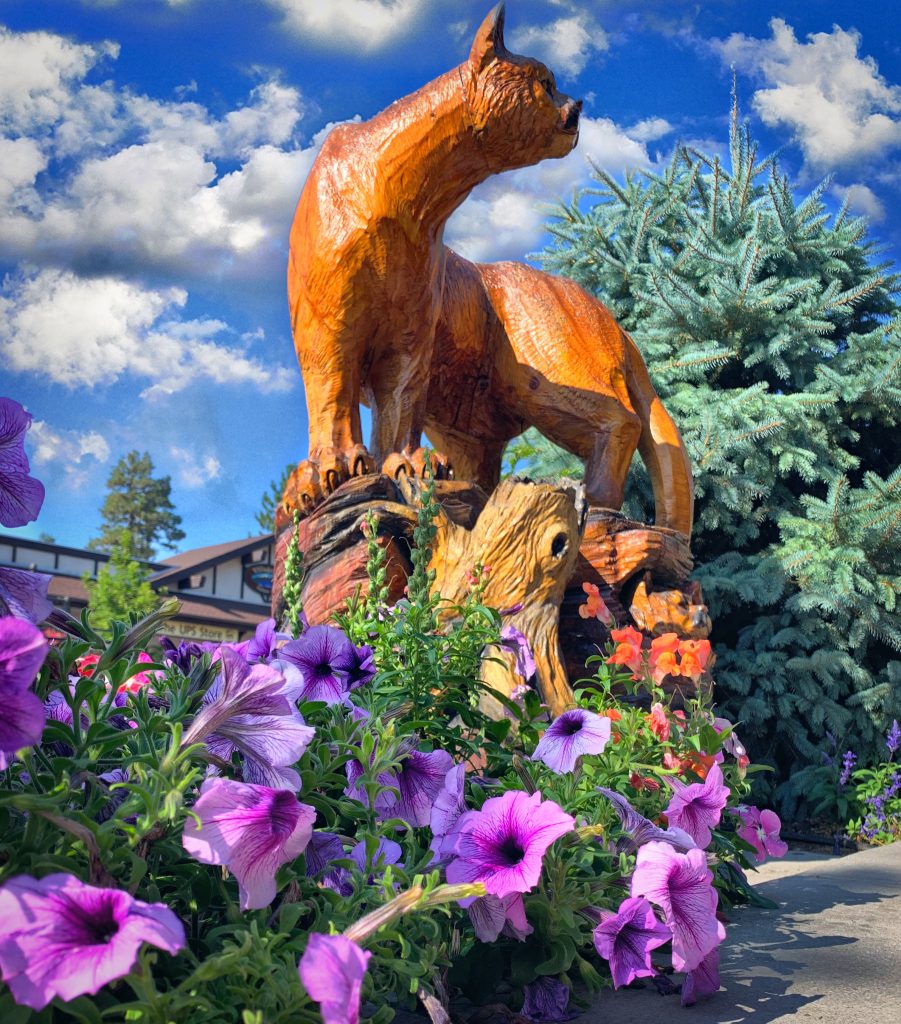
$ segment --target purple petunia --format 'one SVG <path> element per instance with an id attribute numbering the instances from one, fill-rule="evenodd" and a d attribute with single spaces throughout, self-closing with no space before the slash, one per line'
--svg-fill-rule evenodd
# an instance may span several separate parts
<path id="1" fill-rule="evenodd" d="M 313 832 L 309 843 L 305 850 L 306 874 L 310 878 L 319 875 L 332 865 L 332 862 L 346 856 L 342 842 L 337 835 L 327 832 Z"/>
<path id="2" fill-rule="evenodd" d="M 521 942 L 535 930 L 527 921 L 522 893 L 513 893 L 501 899 L 492 895 L 477 898 L 468 906 L 467 911 L 477 938 L 484 942 L 494 942 L 502 933 Z"/>
<path id="3" fill-rule="evenodd" d="M 312 933 L 309 938 L 308 944 L 299 964 L 300 978 L 309 996 L 320 1004 L 320 1010 L 324 1024 L 359 1024 L 362 986 L 371 954 L 363 950 L 352 940 L 343 935 L 327 935 L 320 933 Z"/>
<path id="4" fill-rule="evenodd" d="M 347 674 L 347 685 L 348 691 L 353 691 L 369 683 L 375 677 L 377 670 L 375 663 L 373 648 L 367 645 L 353 646 L 353 663 Z"/>
<path id="5" fill-rule="evenodd" d="M 441 789 L 435 797 L 431 810 L 429 824 L 434 838 L 430 846 L 438 859 L 444 837 L 453 831 L 458 820 L 466 810 L 465 795 L 465 764 L 456 764 L 448 771 Z"/>
<path id="6" fill-rule="evenodd" d="M 565 774 L 573 771 L 580 756 L 598 754 L 602 752 L 609 741 L 611 733 L 610 719 L 584 709 L 577 708 L 566 711 L 553 721 L 545 732 L 532 755 L 532 760 L 542 761 L 556 773 Z"/>
<path id="7" fill-rule="evenodd" d="M 279 643 L 290 640 L 290 634 L 277 632 L 274 618 L 269 618 L 258 624 L 256 628 L 254 637 L 248 641 L 243 652 L 244 659 L 251 663 L 262 661 L 267 662 L 276 655 Z"/>
<path id="8" fill-rule="evenodd" d="M 32 418 L 18 402 L 6 397 L 0 397 L 0 525 L 7 527 L 20 527 L 36 519 L 45 496 L 44 486 L 36 479 L 29 476 L 30 467 L 24 447 L 24 436 L 30 425 Z"/>
<path id="9" fill-rule="evenodd" d="M 48 644 L 40 630 L 24 619 L 5 617 L 0 619 L 0 730 L 0 769 L 4 769 L 17 750 L 40 742 L 45 722 L 45 712 L 42 702 L 28 687 L 32 684 L 47 654 Z"/>
<path id="10" fill-rule="evenodd" d="M 280 648 L 278 662 L 285 662 L 299 671 L 301 678 L 298 696 L 307 701 L 322 701 L 328 704 L 339 704 L 348 690 L 348 674 L 358 666 L 354 645 L 341 630 L 331 626 L 320 625 L 309 628 L 299 637 Z"/>
<path id="11" fill-rule="evenodd" d="M 567 986 L 555 978 L 543 976 L 523 987 L 524 997 L 522 1016 L 536 1024 L 554 1024 L 574 1019 L 578 1014 L 568 1010 L 570 991 Z"/>
<path id="12" fill-rule="evenodd" d="M 681 971 L 693 971 L 726 935 L 723 927 L 716 918 L 717 895 L 712 885 L 712 872 L 708 869 L 704 850 L 694 849 L 682 854 L 666 843 L 650 842 L 639 849 L 631 882 L 631 896 L 643 896 L 662 909 L 667 926 L 672 934 L 672 954 L 674 967 Z"/>
<path id="13" fill-rule="evenodd" d="M 201 658 L 204 652 L 203 648 L 199 643 L 191 641 L 180 641 L 177 647 L 169 637 L 161 635 L 159 641 L 163 654 L 164 661 L 175 666 L 185 675 L 189 674 L 195 661 Z"/>
<path id="14" fill-rule="evenodd" d="M 131 972 L 140 948 L 145 941 L 174 955 L 185 945 L 184 927 L 178 917 L 163 903 L 145 903 L 118 889 L 97 888 L 83 883 L 73 875 L 58 873 L 39 879 L 17 875 L 0 887 L 0 971 L 16 1002 L 39 1011 L 56 997 L 68 1002 L 83 994 L 94 994 L 104 985 Z"/>
<path id="15" fill-rule="evenodd" d="M 212 753 L 227 761 L 236 750 L 244 757 L 243 776 L 246 782 L 297 791 L 300 787 L 300 777 L 292 767 L 304 753 L 314 733 L 294 706 L 297 690 L 275 667 L 259 664 L 251 666 L 240 655 L 223 646 L 220 651 L 220 674 L 204 696 L 203 705 L 185 737 L 184 746 L 204 740 Z"/>
<path id="16" fill-rule="evenodd" d="M 760 810 L 756 807 L 742 805 L 737 810 L 741 823 L 736 831 L 739 836 L 755 848 L 755 860 L 762 863 L 768 856 L 779 857 L 784 856 L 788 850 L 787 844 L 780 839 L 781 820 L 772 810 Z"/>
<path id="17" fill-rule="evenodd" d="M 529 795 L 521 791 L 507 791 L 500 796 L 488 799 L 479 811 L 467 811 L 457 822 L 451 847 L 455 857 L 447 867 L 446 876 L 449 883 L 483 882 L 488 893 L 501 898 L 513 893 L 525 893 L 537 884 L 541 873 L 544 854 L 555 840 L 575 828 L 574 819 L 551 800 L 542 800 L 540 792 Z"/>
<path id="18" fill-rule="evenodd" d="M 220 779 L 207 779 L 192 810 L 201 820 L 188 819 L 183 834 L 183 847 L 192 856 L 203 863 L 227 866 L 239 883 L 241 910 L 258 909 L 269 905 L 276 895 L 275 874 L 280 866 L 298 857 L 309 843 L 316 814 L 314 809 L 299 802 L 294 795 L 283 790 Z"/>
<path id="19" fill-rule="evenodd" d="M 701 962 L 696 968 L 688 972 L 682 984 L 681 993 L 681 1005 L 686 1006 L 694 1005 L 698 999 L 710 997 L 718 992 L 720 987 L 719 962 L 719 948 L 714 948 Z"/>
<path id="20" fill-rule="evenodd" d="M 413 748 L 414 739 L 406 742 L 399 754 L 403 758 L 398 769 L 379 773 L 378 780 L 384 788 L 375 798 L 375 809 L 378 819 L 401 818 L 417 828 L 429 824 L 433 805 L 443 788 L 447 774 L 454 764 L 450 754 L 440 750 L 424 753 Z M 364 768 L 357 759 L 346 762 L 345 769 L 349 782 L 344 794 L 368 806 L 368 796 L 358 784 Z M 374 759 L 375 749 L 370 761 Z"/>
<path id="21" fill-rule="evenodd" d="M 500 635 L 502 646 L 514 653 L 514 671 L 526 681 L 536 674 L 536 665 L 530 643 L 525 635 L 517 628 L 509 624 L 502 627 Z"/>
<path id="22" fill-rule="evenodd" d="M 35 624 L 48 618 L 54 607 L 48 597 L 48 587 L 52 577 L 46 574 L 11 568 L 0 567 L 0 615 L 5 607 L 8 614 L 18 618 L 25 619 Z"/>
<path id="23" fill-rule="evenodd" d="M 674 792 L 664 812 L 670 825 L 682 829 L 690 835 L 698 847 L 706 848 L 712 840 L 711 829 L 719 823 L 722 811 L 726 804 L 730 791 L 723 783 L 722 769 L 715 763 L 710 768 L 703 782 L 688 784 L 672 777 L 667 780 Z"/>
<path id="24" fill-rule="evenodd" d="M 636 811 L 625 797 L 613 790 L 597 786 L 598 791 L 604 795 L 612 804 L 624 831 L 631 838 L 622 846 L 622 852 L 631 852 L 648 842 L 656 841 L 668 843 L 678 849 L 685 851 L 694 848 L 696 844 L 689 834 L 678 828 L 671 827 L 664 830 Z"/>
<path id="25" fill-rule="evenodd" d="M 616 913 L 607 912 L 593 932 L 594 945 L 599 955 L 608 961 L 615 989 L 627 985 L 638 977 L 651 977 L 656 973 L 651 963 L 650 952 L 671 940 L 670 931 L 657 919 L 649 902 L 641 897 L 630 897 L 623 901 Z"/>

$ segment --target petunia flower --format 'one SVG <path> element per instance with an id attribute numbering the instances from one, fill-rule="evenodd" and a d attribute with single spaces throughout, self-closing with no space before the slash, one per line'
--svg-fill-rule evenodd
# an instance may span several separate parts
<path id="1" fill-rule="evenodd" d="M 244 756 L 243 776 L 246 782 L 297 791 L 300 787 L 300 777 L 291 766 L 300 759 L 316 731 L 306 724 L 294 704 L 297 692 L 297 682 L 289 682 L 276 667 L 259 664 L 251 666 L 238 654 L 223 647 L 220 656 L 221 673 L 204 696 L 202 707 L 185 736 L 183 747 L 204 740 L 210 752 L 227 761 L 235 750 Z"/>
<path id="2" fill-rule="evenodd" d="M 726 738 L 723 744 L 723 749 L 736 758 L 739 768 L 744 769 L 750 764 L 750 759 L 747 754 L 747 750 L 733 731 Z M 720 733 L 728 729 L 732 729 L 732 723 L 727 719 L 720 717 L 713 718 L 713 727 Z"/>
<path id="3" fill-rule="evenodd" d="M 457 764 L 450 768 L 446 773 L 442 787 L 435 797 L 432 805 L 429 824 L 434 837 L 442 837 L 451 832 L 466 809 L 464 790 L 465 790 L 465 764 Z"/>
<path id="4" fill-rule="evenodd" d="M 414 749 L 412 739 L 401 752 L 402 761 L 396 770 L 381 773 L 378 778 L 382 786 L 398 789 L 399 795 L 387 788 L 378 794 L 375 801 L 375 810 L 378 819 L 401 818 L 416 827 L 429 825 L 433 803 L 443 788 L 448 771 L 453 767 L 453 760 L 450 754 L 441 750 L 425 753 Z M 368 801 L 365 791 L 356 784 L 364 771 L 358 760 L 354 759 L 346 763 L 345 768 L 348 779 L 348 786 L 345 790 L 346 795 L 366 805 Z"/>
<path id="5" fill-rule="evenodd" d="M 576 708 L 564 712 L 552 722 L 545 732 L 532 755 L 532 760 L 540 760 L 558 774 L 565 774 L 573 771 L 580 756 L 599 754 L 604 750 L 611 736 L 611 723 L 609 719 L 584 709 Z"/>
<path id="6" fill-rule="evenodd" d="M 687 972 L 681 988 L 681 1006 L 687 1006 L 694 1005 L 698 999 L 707 998 L 717 993 L 720 987 L 719 962 L 719 948 L 714 948 L 701 962 L 696 968 Z"/>
<path id="7" fill-rule="evenodd" d="M 336 860 L 346 856 L 342 842 L 336 834 L 318 831 L 312 833 L 309 843 L 304 851 L 307 877 L 314 877 L 321 874 Z"/>
<path id="8" fill-rule="evenodd" d="M 45 492 L 44 486 L 36 479 L 29 476 L 30 466 L 24 447 L 24 436 L 33 419 L 18 402 L 6 397 L 0 397 L 0 525 L 7 527 L 20 527 L 36 519 L 44 500 Z"/>
<path id="9" fill-rule="evenodd" d="M 353 847 L 348 855 L 342 853 L 341 857 L 347 857 L 354 862 L 366 879 L 367 884 L 373 884 L 377 877 L 381 877 L 388 865 L 396 865 L 403 867 L 401 860 L 402 850 L 399 843 L 381 836 L 370 857 L 367 852 L 367 845 L 365 841 L 360 841 Z M 324 884 L 338 892 L 346 899 L 353 895 L 352 873 L 347 868 L 339 867 L 323 879 Z"/>
<path id="10" fill-rule="evenodd" d="M 315 809 L 299 802 L 290 792 L 218 778 L 205 780 L 192 811 L 200 818 L 199 826 L 194 818 L 189 818 L 185 825 L 182 842 L 185 851 L 203 863 L 227 866 L 238 882 L 241 910 L 258 909 L 270 905 L 276 894 L 275 875 L 280 866 L 298 857 L 309 843 L 316 814 Z"/>
<path id="11" fill-rule="evenodd" d="M 369 683 L 375 676 L 377 672 L 374 657 L 374 649 L 368 645 L 352 646 L 352 656 L 353 662 L 347 673 L 347 685 L 348 691 L 353 691 Z"/>
<path id="12" fill-rule="evenodd" d="M 309 938 L 308 944 L 299 964 L 299 975 L 308 995 L 320 1004 L 320 1010 L 324 1024 L 359 1024 L 362 986 L 371 954 L 363 950 L 352 940 L 343 935 L 327 935 L 320 933 L 312 933 Z"/>
<path id="13" fill-rule="evenodd" d="M 478 811 L 467 811 L 457 822 L 453 847 L 455 858 L 446 868 L 448 883 L 483 882 L 488 893 L 502 898 L 513 893 L 525 893 L 537 884 L 541 873 L 544 854 L 555 840 L 575 828 L 575 820 L 551 800 L 542 800 L 540 792 L 529 795 L 521 791 L 507 791 L 499 797 L 489 798 Z"/>
<path id="14" fill-rule="evenodd" d="M 197 642 L 180 641 L 177 648 L 169 637 L 162 635 L 158 638 L 163 651 L 163 657 L 166 662 L 175 666 L 185 675 L 189 674 L 195 661 L 199 659 L 204 653 L 202 646 Z"/>
<path id="15" fill-rule="evenodd" d="M 338 704 L 348 690 L 348 674 L 358 666 L 353 644 L 341 630 L 331 626 L 319 625 L 306 630 L 301 636 L 279 648 L 279 660 L 295 666 L 303 676 L 298 696 L 307 701 L 322 701 L 328 704 Z"/>
<path id="16" fill-rule="evenodd" d="M 670 736 L 670 723 L 662 703 L 656 702 L 651 705 L 650 712 L 647 717 L 648 724 L 650 729 L 660 740 L 664 742 L 668 740 Z"/>
<path id="17" fill-rule="evenodd" d="M 671 777 L 667 780 L 674 792 L 664 812 L 670 825 L 682 829 L 690 835 L 699 847 L 704 848 L 712 841 L 711 829 L 719 823 L 722 811 L 726 804 L 731 789 L 723 784 L 722 770 L 718 764 L 713 764 L 703 782 L 687 784 Z"/>
<path id="18" fill-rule="evenodd" d="M 584 582 L 582 588 L 587 596 L 585 603 L 579 606 L 579 616 L 585 619 L 595 618 L 608 627 L 613 621 L 613 616 L 600 594 L 598 586 L 589 582 Z"/>
<path id="19" fill-rule="evenodd" d="M 492 895 L 477 898 L 466 908 L 477 938 L 483 942 L 494 942 L 502 933 L 521 942 L 535 930 L 527 921 L 522 894 L 514 893 L 501 899 Z"/>
<path id="20" fill-rule="evenodd" d="M 244 658 L 250 663 L 261 661 L 268 662 L 277 652 L 279 643 L 290 640 L 290 634 L 277 632 L 275 618 L 269 618 L 258 624 L 256 628 L 254 637 L 249 640 L 243 653 Z"/>
<path id="21" fill-rule="evenodd" d="M 0 621 L 0 731 L 0 770 L 5 769 L 16 750 L 34 745 L 40 741 L 45 721 L 45 712 L 42 702 L 29 688 L 37 675 L 47 653 L 48 644 L 41 631 L 28 620 L 4 616 Z"/>
<path id="22" fill-rule="evenodd" d="M 703 850 L 693 849 L 683 854 L 664 842 L 650 842 L 639 848 L 631 883 L 631 897 L 643 896 L 663 910 L 665 922 L 672 934 L 672 965 L 679 971 L 693 971 L 725 937 L 725 930 L 716 917 L 717 896 Z"/>
<path id="23" fill-rule="evenodd" d="M 611 638 L 616 645 L 613 654 L 606 659 L 607 663 L 624 665 L 631 670 L 633 679 L 639 680 L 643 662 L 642 644 L 644 639 L 643 634 L 632 627 L 628 626 L 621 629 L 614 629 L 610 631 Z"/>
<path id="24" fill-rule="evenodd" d="M 536 1024 L 554 1024 L 574 1019 L 578 1014 L 568 1010 L 570 991 L 568 987 L 557 979 L 547 976 L 542 976 L 523 987 L 524 997 L 522 1016 Z"/>
<path id="25" fill-rule="evenodd" d="M 757 807 L 742 805 L 736 809 L 742 823 L 736 830 L 740 837 L 754 847 L 756 861 L 763 862 L 768 856 L 779 857 L 784 856 L 788 850 L 787 844 L 780 839 L 781 820 L 773 811 L 766 809 L 761 811 Z"/>
<path id="26" fill-rule="evenodd" d="M 664 842 L 680 850 L 688 850 L 694 848 L 696 844 L 688 833 L 678 828 L 670 827 L 664 830 L 636 811 L 625 797 L 613 790 L 602 787 L 596 788 L 612 803 L 623 830 L 630 837 L 630 841 L 623 847 L 623 852 L 630 852 L 649 842 Z"/>
<path id="27" fill-rule="evenodd" d="M 94 994 L 109 982 L 127 975 L 135 964 L 141 946 L 145 942 L 175 955 L 185 944 L 184 928 L 178 917 L 163 903 L 147 904 L 118 889 L 99 888 L 85 884 L 71 874 L 57 873 L 38 879 L 25 875 L 13 877 L 0 887 L 0 971 L 16 1002 L 40 1011 L 56 997 L 68 1002 L 84 994 Z"/>
<path id="28" fill-rule="evenodd" d="M 656 973 L 651 963 L 650 952 L 671 940 L 670 930 L 657 919 L 649 902 L 641 897 L 629 897 L 623 901 L 616 913 L 607 912 L 593 932 L 594 945 L 599 955 L 609 962 L 614 988 L 629 985 L 636 977 L 651 977 Z"/>
<path id="29" fill-rule="evenodd" d="M 53 610 L 53 606 L 48 597 L 48 590 L 52 575 L 11 568 L 0 567 L 0 614 L 8 614 L 37 624 L 47 618 Z"/>
<path id="30" fill-rule="evenodd" d="M 531 679 L 537 671 L 531 646 L 527 637 L 517 628 L 510 624 L 502 626 L 500 635 L 501 641 L 501 646 L 513 652 L 514 656 L 514 672 L 525 680 Z"/>

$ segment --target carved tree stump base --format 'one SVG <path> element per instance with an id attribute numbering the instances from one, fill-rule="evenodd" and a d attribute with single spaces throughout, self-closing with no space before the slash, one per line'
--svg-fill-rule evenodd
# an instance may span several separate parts
<path id="1" fill-rule="evenodd" d="M 499 609 L 521 608 L 504 618 L 528 637 L 536 657 L 538 690 L 554 715 L 562 712 L 573 698 L 569 683 L 590 674 L 585 665 L 586 658 L 603 650 L 610 638 L 608 629 L 595 619 L 582 619 L 578 609 L 586 600 L 583 583 L 595 584 L 620 626 L 632 623 L 649 636 L 672 630 L 684 636 L 705 635 L 706 611 L 684 582 L 693 564 L 686 539 L 676 532 L 636 523 L 613 511 L 592 508 L 584 517 L 580 490 L 512 479 L 503 481 L 490 497 L 475 484 L 455 481 L 435 481 L 435 495 L 441 509 L 431 565 L 436 573 L 435 589 L 447 602 L 462 603 L 469 585 L 467 578 L 477 563 L 491 567 L 483 601 Z M 393 604 L 403 596 L 411 569 L 410 550 L 421 490 L 419 481 L 373 474 L 349 479 L 299 524 L 298 542 L 304 561 L 303 607 L 311 624 L 323 623 L 342 610 L 357 591 L 365 596 L 367 545 L 361 526 L 368 512 L 376 513 L 376 541 L 387 553 L 388 603 Z M 277 518 L 276 564 L 273 585 L 273 613 L 278 620 L 283 612 L 284 562 L 293 527 L 282 509 Z M 507 669 L 487 661 L 482 677 L 493 687 L 509 694 L 520 679 L 512 673 L 512 658 Z M 676 679 L 669 688 L 677 700 L 694 695 L 696 688 Z M 661 583 L 671 589 L 654 590 Z"/>

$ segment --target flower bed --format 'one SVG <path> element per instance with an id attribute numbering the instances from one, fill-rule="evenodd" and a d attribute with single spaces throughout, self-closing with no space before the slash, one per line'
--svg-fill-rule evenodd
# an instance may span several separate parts
<path id="1" fill-rule="evenodd" d="M 369 592 L 333 625 L 306 627 L 294 600 L 283 632 L 270 620 L 245 644 L 173 645 L 161 635 L 176 603 L 100 635 L 89 623 L 54 611 L 49 622 L 62 637 L 50 643 L 31 620 L 45 613 L 27 600 L 0 621 L 0 782 L 0 1020 L 192 1022 L 388 1022 L 399 1008 L 423 1006 L 434 1020 L 447 1020 L 445 1006 L 503 1003 L 532 1021 L 566 1020 L 600 988 L 678 970 L 685 1005 L 717 991 L 723 908 L 754 897 L 741 869 L 783 850 L 775 815 L 745 805 L 751 766 L 729 723 L 715 716 L 705 695 L 673 712 L 660 685 L 674 671 L 688 678 L 703 671 L 710 648 L 664 636 L 648 653 L 628 630 L 613 633 L 617 644 L 598 658 L 574 708 L 550 723 L 535 692 L 524 684 L 500 721 L 479 712 L 479 664 L 503 643 L 514 649 L 524 678 L 531 672 L 524 639 L 481 603 L 485 575 L 475 566 L 470 593 L 449 627 L 429 589 L 430 502 L 420 516 L 407 599 L 390 609 L 384 604 L 384 553 L 371 540 Z M 651 693 L 650 713 L 612 698 L 614 688 Z M 297 596 L 297 565 L 289 565 L 288 593 Z"/>

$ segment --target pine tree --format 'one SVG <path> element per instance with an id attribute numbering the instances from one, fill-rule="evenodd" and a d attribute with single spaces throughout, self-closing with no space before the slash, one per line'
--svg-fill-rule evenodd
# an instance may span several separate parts
<path id="1" fill-rule="evenodd" d="M 882 729 L 901 712 L 901 623 L 896 603 L 901 583 L 901 325 L 893 296 L 900 280 L 867 235 L 866 223 L 843 208 L 831 218 L 822 200 L 828 181 L 800 200 L 774 157 L 759 160 L 756 145 L 733 105 L 729 163 L 680 145 L 665 170 L 630 173 L 622 183 L 595 167 L 597 186 L 556 209 L 549 229 L 556 239 L 539 257 L 548 269 L 571 276 L 606 303 L 639 344 L 664 403 L 681 429 L 694 465 L 697 519 L 691 546 L 714 624 L 718 690 L 725 707 L 737 718 L 757 757 L 778 765 L 786 779 L 796 765 L 815 759 L 827 730 L 864 757 L 879 753 Z M 645 520 L 654 515 L 650 481 L 636 458 L 627 492 L 626 513 Z M 539 474 L 547 460 L 526 436 L 516 451 Z"/>
<path id="2" fill-rule="evenodd" d="M 147 574 L 135 557 L 133 541 L 129 531 L 125 529 L 119 532 L 116 542 L 113 546 L 109 563 L 99 570 L 96 581 L 86 574 L 81 578 L 89 594 L 89 608 L 95 628 L 106 631 L 114 620 L 128 622 L 131 612 L 143 617 L 156 609 L 160 600 L 147 581 Z"/>
<path id="3" fill-rule="evenodd" d="M 275 533 L 275 512 L 281 500 L 290 475 L 297 466 L 293 463 L 289 463 L 284 469 L 278 481 L 272 480 L 267 490 L 261 497 L 259 509 L 255 515 L 255 519 L 261 530 L 266 533 Z"/>
<path id="4" fill-rule="evenodd" d="M 103 520 L 100 537 L 90 541 L 88 547 L 94 550 L 112 552 L 117 545 L 122 529 L 128 530 L 131 536 L 134 557 L 140 560 L 152 560 L 156 544 L 172 549 L 186 536 L 180 528 L 181 519 L 175 512 L 170 498 L 172 481 L 169 476 L 153 478 L 154 466 L 149 454 L 133 450 L 119 460 L 108 478 L 107 485 L 109 492 L 100 509 Z"/>

